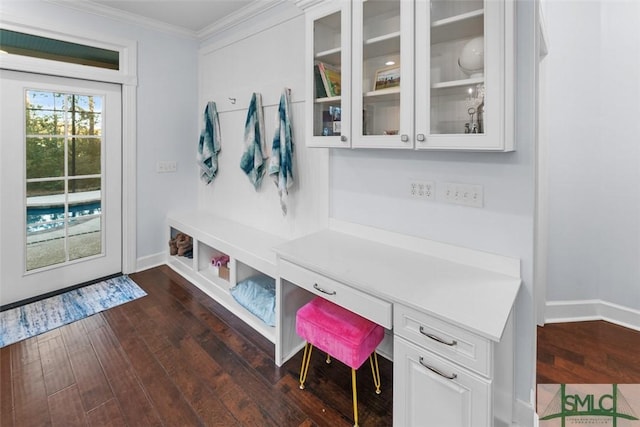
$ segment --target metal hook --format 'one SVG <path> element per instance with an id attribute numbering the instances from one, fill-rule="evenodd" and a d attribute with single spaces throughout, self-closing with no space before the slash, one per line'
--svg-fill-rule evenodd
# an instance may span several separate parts
<path id="1" fill-rule="evenodd" d="M 236 104 L 236 98 L 234 98 L 228 97 L 228 99 L 231 103 L 232 104 Z"/>

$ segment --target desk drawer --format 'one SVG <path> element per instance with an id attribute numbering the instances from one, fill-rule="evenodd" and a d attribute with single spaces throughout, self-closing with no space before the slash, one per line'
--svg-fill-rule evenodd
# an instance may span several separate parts
<path id="1" fill-rule="evenodd" d="M 490 362 L 492 345 L 490 341 L 463 329 L 445 322 L 439 319 L 400 304 L 395 304 L 394 333 L 431 351 L 487 377 L 492 375 Z"/>
<path id="2" fill-rule="evenodd" d="M 364 317 L 388 329 L 392 329 L 392 304 L 388 302 L 353 288 L 322 275 L 292 263 L 285 260 L 280 260 L 279 266 L 280 270 L 279 273 L 280 277 L 296 285 L 339 305 Z"/>

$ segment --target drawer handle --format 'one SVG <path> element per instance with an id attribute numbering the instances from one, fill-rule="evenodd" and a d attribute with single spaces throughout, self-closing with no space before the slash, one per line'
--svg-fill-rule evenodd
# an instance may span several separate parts
<path id="1" fill-rule="evenodd" d="M 326 290 L 319 286 L 318 285 L 317 283 L 314 283 L 313 287 L 317 290 L 328 295 L 336 295 L 336 291 L 332 291 L 330 292 Z"/>
<path id="2" fill-rule="evenodd" d="M 425 363 L 423 357 L 419 357 L 419 363 L 424 367 L 437 374 L 447 379 L 452 380 L 456 379 L 457 378 L 457 374 L 453 373 L 449 376 L 437 369 L 430 366 Z"/>
<path id="3" fill-rule="evenodd" d="M 448 342 L 437 336 L 429 333 L 425 332 L 423 326 L 420 326 L 419 331 L 420 329 L 420 333 L 426 336 L 431 339 L 448 346 L 453 346 L 457 345 L 457 341 L 455 340 Z"/>

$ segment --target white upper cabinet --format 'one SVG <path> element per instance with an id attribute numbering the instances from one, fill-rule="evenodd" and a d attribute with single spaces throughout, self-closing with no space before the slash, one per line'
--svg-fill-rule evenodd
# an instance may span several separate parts
<path id="1" fill-rule="evenodd" d="M 381 148 L 494 151 L 512 151 L 514 147 L 514 0 L 340 0 L 323 2 L 307 11 L 307 104 L 308 146 L 327 147 Z"/>
<path id="2" fill-rule="evenodd" d="M 351 21 L 351 3 L 347 1 L 325 2 L 306 14 L 306 71 L 307 75 L 306 94 L 306 124 L 307 134 L 306 145 L 314 147 L 349 147 L 351 143 Z"/>
<path id="3" fill-rule="evenodd" d="M 513 124 L 514 116 L 513 41 L 513 4 L 511 0 L 415 0 L 415 71 L 416 98 L 415 103 L 415 148 L 420 149 L 452 149 L 506 151 L 513 150 Z"/>

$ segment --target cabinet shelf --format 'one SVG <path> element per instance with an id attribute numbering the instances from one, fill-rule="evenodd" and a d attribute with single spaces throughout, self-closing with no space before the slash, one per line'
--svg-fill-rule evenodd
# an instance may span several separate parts
<path id="1" fill-rule="evenodd" d="M 401 34 L 400 31 L 390 33 L 365 40 L 363 44 L 363 51 L 364 59 L 392 54 L 398 54 L 400 50 L 400 38 Z"/>
<path id="2" fill-rule="evenodd" d="M 366 92 L 364 95 L 365 98 L 375 98 L 375 100 L 386 100 L 399 99 L 400 93 L 400 87 L 396 87 L 392 88 L 384 89 L 379 90 Z"/>
<path id="3" fill-rule="evenodd" d="M 318 104 L 337 103 L 341 101 L 341 96 L 336 96 L 334 97 L 329 97 L 317 98 L 313 101 Z"/>
<path id="4" fill-rule="evenodd" d="M 319 52 L 316 52 L 314 56 L 316 60 L 321 60 L 329 64 L 334 65 L 340 64 L 342 48 L 340 47 L 330 49 Z"/>
<path id="5" fill-rule="evenodd" d="M 469 12 L 435 21 L 431 25 L 431 45 L 448 41 L 478 36 L 483 34 L 484 14 L 484 9 L 479 9 Z"/>
<path id="6" fill-rule="evenodd" d="M 484 77 L 474 77 L 476 78 L 471 78 L 451 81 L 447 81 L 431 84 L 432 89 L 442 89 L 458 87 L 470 85 L 474 85 L 484 83 Z"/>

